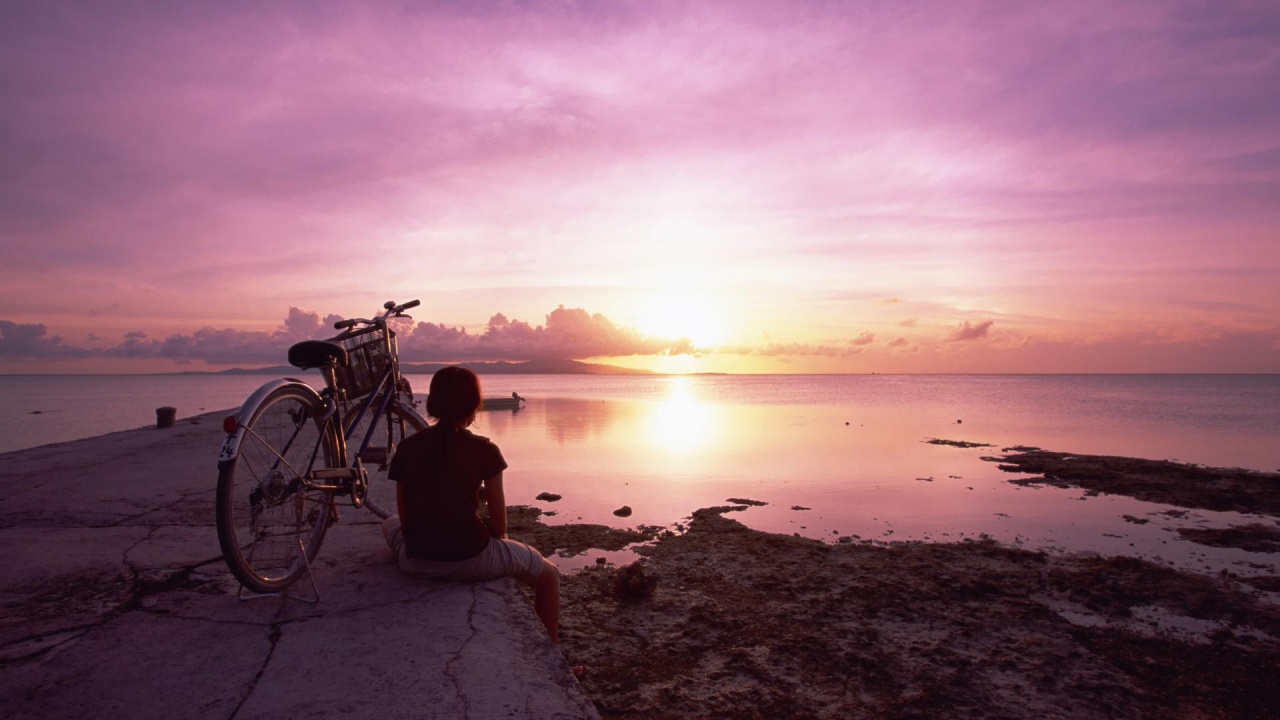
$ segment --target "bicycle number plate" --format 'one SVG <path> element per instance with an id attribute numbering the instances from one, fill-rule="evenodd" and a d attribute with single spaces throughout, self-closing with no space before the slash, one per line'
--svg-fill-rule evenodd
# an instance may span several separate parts
<path id="1" fill-rule="evenodd" d="M 227 436 L 222 446 L 218 456 L 218 461 L 221 462 L 231 460 L 237 455 L 238 447 L 241 437 L 239 433 L 235 433 Z"/>

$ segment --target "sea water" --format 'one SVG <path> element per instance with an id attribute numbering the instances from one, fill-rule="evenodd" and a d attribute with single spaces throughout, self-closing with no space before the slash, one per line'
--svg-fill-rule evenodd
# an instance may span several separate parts
<path id="1" fill-rule="evenodd" d="M 1117 496 L 1092 496 L 1074 489 L 1020 487 L 988 459 L 1006 447 L 1022 444 L 1078 453 L 1118 455 L 1273 471 L 1280 467 L 1280 375 L 902 375 L 672 376 L 484 375 L 485 395 L 529 398 L 520 411 L 483 412 L 474 430 L 497 441 L 510 465 L 505 481 L 508 503 L 540 506 L 551 521 L 678 527 L 695 508 L 752 502 L 732 516 L 753 527 L 830 541 L 962 540 L 985 536 L 1014 545 L 1137 555 L 1196 569 L 1273 564 L 1269 556 L 1201 546 L 1179 539 L 1178 527 L 1222 526 L 1260 520 L 1231 513 L 1170 513 L 1168 507 Z M 180 418 L 235 406 L 269 377 L 246 375 L 157 375 L 149 376 L 0 376 L 7 403 L 0 415 L 0 452 L 154 424 L 156 407 L 175 406 Z M 931 438 L 985 444 L 971 449 L 929 443 Z M 429 377 L 409 376 L 415 388 L 426 390 Z M 554 502 L 536 500 L 544 492 L 562 496 Z M 626 505 L 631 515 L 614 515 Z"/>

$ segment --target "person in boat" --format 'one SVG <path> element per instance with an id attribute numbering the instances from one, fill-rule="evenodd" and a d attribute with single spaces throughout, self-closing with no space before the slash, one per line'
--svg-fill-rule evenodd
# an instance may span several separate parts
<path id="1" fill-rule="evenodd" d="M 514 576 L 534 587 L 534 609 L 554 643 L 558 638 L 560 569 L 530 546 L 508 538 L 503 473 L 508 466 L 496 444 L 468 430 L 482 405 L 479 378 L 468 369 L 450 365 L 436 372 L 430 384 L 426 410 L 437 422 L 400 442 L 389 468 L 388 477 L 397 483 L 397 514 L 382 522 L 383 536 L 395 554 L 400 571 L 437 580 L 472 582 Z M 478 516 L 480 487 L 485 489 L 487 521 Z"/>

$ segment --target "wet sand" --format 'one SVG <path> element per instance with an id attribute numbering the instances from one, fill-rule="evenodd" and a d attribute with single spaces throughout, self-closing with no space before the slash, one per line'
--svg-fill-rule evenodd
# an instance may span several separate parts
<path id="1" fill-rule="evenodd" d="M 545 526 L 533 508 L 513 512 L 512 534 L 545 552 L 651 541 L 637 550 L 645 559 L 632 566 L 599 565 L 565 577 L 561 649 L 571 665 L 588 666 L 582 685 L 605 718 L 707 717 L 888 718 L 1272 718 L 1280 716 L 1280 695 L 1274 673 L 1280 662 L 1280 583 L 1274 572 L 1245 578 L 1226 572 L 1211 576 L 1177 570 L 1133 558 L 1043 554 L 981 541 L 954 543 L 826 543 L 748 529 L 731 517 L 745 503 L 698 510 L 681 534 L 648 527 L 626 532 L 590 525 Z M 1273 516 L 1277 476 L 1123 458 L 1095 458 L 1018 448 L 997 461 L 1056 483 L 1072 483 L 1096 492 L 1130 493 L 1181 507 L 1245 508 Z M 1277 522 L 1268 519 L 1189 541 L 1246 543 L 1259 552 L 1276 552 Z"/>

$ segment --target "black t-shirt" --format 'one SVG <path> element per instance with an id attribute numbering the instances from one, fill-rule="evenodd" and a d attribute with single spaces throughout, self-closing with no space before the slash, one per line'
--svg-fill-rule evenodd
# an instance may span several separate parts
<path id="1" fill-rule="evenodd" d="M 408 557 L 422 559 L 452 561 L 464 560 L 476 556 L 487 547 L 490 537 L 488 529 L 478 515 L 478 491 L 482 483 L 508 467 L 498 447 L 486 438 L 464 430 L 455 431 L 438 423 L 407 438 L 398 446 L 387 475 L 403 485 L 404 503 L 401 520 Z"/>

